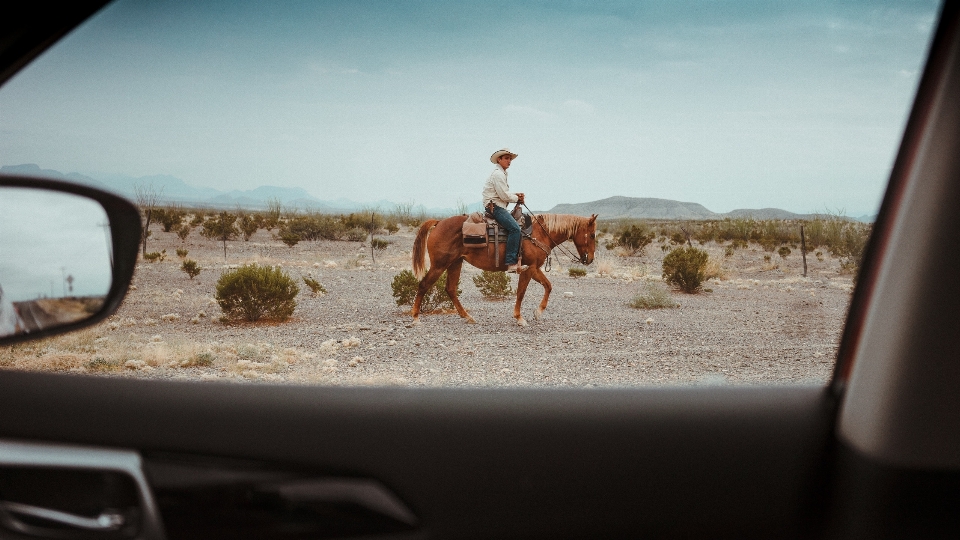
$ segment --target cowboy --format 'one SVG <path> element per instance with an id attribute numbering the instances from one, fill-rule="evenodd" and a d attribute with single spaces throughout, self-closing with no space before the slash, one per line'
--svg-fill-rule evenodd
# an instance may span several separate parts
<path id="1" fill-rule="evenodd" d="M 520 273 L 528 268 L 519 263 L 519 253 L 521 237 L 521 230 L 516 221 L 507 210 L 507 204 L 512 203 L 524 203 L 524 193 L 510 193 L 507 177 L 507 170 L 518 155 L 505 148 L 493 153 L 490 159 L 497 167 L 487 179 L 482 192 L 482 199 L 485 207 L 501 227 L 507 231 L 505 262 L 507 266 L 507 272 Z"/>

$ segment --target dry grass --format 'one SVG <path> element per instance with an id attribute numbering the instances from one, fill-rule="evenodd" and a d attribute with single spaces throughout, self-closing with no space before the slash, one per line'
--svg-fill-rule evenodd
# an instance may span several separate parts
<path id="1" fill-rule="evenodd" d="M 707 281 L 711 279 L 726 280 L 728 279 L 728 274 L 725 268 L 724 269 L 722 259 L 710 257 L 707 262 L 704 272 L 704 281 Z"/>
<path id="2" fill-rule="evenodd" d="M 602 276 L 605 275 L 611 275 L 614 270 L 614 265 L 613 261 L 605 257 L 600 259 L 598 256 L 595 260 L 597 267 L 597 273 Z"/>
<path id="3" fill-rule="evenodd" d="M 641 292 L 632 299 L 629 305 L 636 309 L 652 309 L 673 308 L 679 305 L 674 301 L 668 288 L 661 283 L 648 283 Z"/>
<path id="4" fill-rule="evenodd" d="M 211 368 L 229 372 L 256 370 L 265 373 L 278 373 L 299 362 L 303 356 L 294 348 L 279 349 L 267 343 L 204 343 L 180 339 L 167 339 L 159 334 L 148 336 L 123 331 L 120 327 L 136 323 L 126 319 L 123 326 L 118 322 L 59 336 L 8 347 L 0 348 L 0 367 L 32 371 L 115 372 L 129 370 L 148 371 L 159 367 L 176 369 L 197 368 Z M 359 340 L 352 338 L 343 344 L 344 349 L 359 346 Z"/>

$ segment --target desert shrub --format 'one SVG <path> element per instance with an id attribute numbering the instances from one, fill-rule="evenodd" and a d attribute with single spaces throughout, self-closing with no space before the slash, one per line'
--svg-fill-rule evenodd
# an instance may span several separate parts
<path id="1" fill-rule="evenodd" d="M 309 214 L 311 215 L 298 216 L 288 219 L 284 227 L 290 232 L 299 236 L 301 240 L 308 241 L 316 241 L 321 239 L 332 240 L 342 240 L 346 230 L 341 220 L 335 217 L 319 214 Z"/>
<path id="2" fill-rule="evenodd" d="M 832 255 L 838 257 L 842 269 L 852 272 L 856 278 L 859 271 L 866 246 L 870 236 L 871 230 L 870 226 L 862 223 L 848 222 L 844 228 L 840 231 L 839 236 L 829 248 Z"/>
<path id="3" fill-rule="evenodd" d="M 771 260 L 771 256 L 769 255 L 764 255 L 763 257 L 764 261 L 769 263 Z"/>
<path id="4" fill-rule="evenodd" d="M 181 269 L 184 272 L 189 276 L 191 280 L 195 277 L 200 273 L 202 269 L 197 262 L 191 259 L 187 259 L 182 262 Z"/>
<path id="5" fill-rule="evenodd" d="M 805 223 L 806 242 L 809 249 L 824 247 L 835 256 L 841 259 L 841 265 L 846 269 L 854 270 L 859 267 L 859 261 L 862 256 L 864 248 L 872 230 L 872 225 L 855 221 L 847 218 L 838 212 L 834 214 L 829 213 Z"/>
<path id="6" fill-rule="evenodd" d="M 744 248 L 754 235 L 755 223 L 754 219 L 742 218 L 726 220 L 726 235 L 728 239 L 742 241 Z"/>
<path id="7" fill-rule="evenodd" d="M 351 228 L 346 231 L 345 236 L 348 241 L 357 242 L 362 242 L 367 238 L 368 232 L 361 228 Z"/>
<path id="8" fill-rule="evenodd" d="M 781 246 L 777 251 L 781 258 L 785 258 L 791 254 L 792 250 L 787 246 Z"/>
<path id="9" fill-rule="evenodd" d="M 622 228 L 614 234 L 614 238 L 612 243 L 608 244 L 608 248 L 615 247 L 621 247 L 627 250 L 632 255 L 643 255 L 646 246 L 650 244 L 655 237 L 655 233 L 649 230 L 645 224 L 642 223 L 638 225 L 632 225 Z"/>
<path id="10" fill-rule="evenodd" d="M 269 231 L 278 226 L 279 224 L 282 212 L 282 205 L 280 200 L 276 198 L 273 198 L 267 201 L 266 206 L 267 207 L 262 219 L 261 226 Z"/>
<path id="11" fill-rule="evenodd" d="M 482 296 L 488 299 L 502 299 L 512 295 L 514 292 L 511 286 L 511 281 L 505 272 L 484 271 L 479 275 L 472 277 L 473 282 L 480 292 Z"/>
<path id="12" fill-rule="evenodd" d="M 193 355 L 189 358 L 179 363 L 179 367 L 209 367 L 213 365 L 216 356 L 211 352 L 206 351 L 204 352 L 200 352 Z"/>
<path id="13" fill-rule="evenodd" d="M 218 240 L 225 236 L 227 240 L 233 239 L 239 232 L 235 225 L 237 219 L 237 215 L 226 212 L 222 212 L 202 223 L 201 236 Z"/>
<path id="14" fill-rule="evenodd" d="M 220 212 L 217 216 L 204 222 L 201 231 L 201 235 L 208 238 L 219 240 L 223 243 L 224 256 L 226 259 L 226 241 L 235 239 L 239 232 L 235 225 L 237 219 L 237 215 L 226 212 Z"/>
<path id="15" fill-rule="evenodd" d="M 296 216 L 287 220 L 281 227 L 279 234 L 281 238 L 285 234 L 290 237 L 296 236 L 300 240 L 317 240 L 321 238 L 321 227 L 322 217 L 318 216 L 310 215 L 308 216 Z"/>
<path id="16" fill-rule="evenodd" d="M 161 224 L 164 232 L 170 232 L 176 230 L 181 224 L 186 216 L 186 214 L 180 207 L 173 207 L 169 208 L 161 208 L 153 210 L 153 219 Z"/>
<path id="17" fill-rule="evenodd" d="M 149 262 L 156 262 L 165 260 L 166 255 L 166 251 L 165 249 L 160 252 L 151 252 L 143 254 L 143 258 Z"/>
<path id="18" fill-rule="evenodd" d="M 755 228 L 753 234 L 753 239 L 759 243 L 766 250 L 772 252 L 776 250 L 779 245 L 795 243 L 800 241 L 799 234 L 799 226 L 796 222 L 781 220 L 761 220 L 755 222 Z"/>
<path id="19" fill-rule="evenodd" d="M 724 240 L 719 237 L 719 225 L 715 222 L 706 222 L 693 226 L 691 236 L 702 245 L 708 242 L 713 241 L 720 243 Z"/>
<path id="20" fill-rule="evenodd" d="M 306 285 L 311 289 L 313 296 L 318 296 L 322 294 L 327 294 L 327 291 L 323 285 L 319 281 L 315 279 L 311 276 L 303 276 L 303 280 Z"/>
<path id="21" fill-rule="evenodd" d="M 183 241 L 188 237 L 192 229 L 189 224 L 182 224 L 176 229 L 176 233 L 180 240 Z"/>
<path id="22" fill-rule="evenodd" d="M 288 228 L 284 227 L 279 232 L 278 236 L 281 241 L 289 247 L 293 247 L 299 243 L 301 239 L 300 235 L 293 232 Z"/>
<path id="23" fill-rule="evenodd" d="M 724 256 L 727 257 L 731 257 L 733 256 L 735 252 L 735 248 L 732 246 L 727 246 L 724 251 Z"/>
<path id="24" fill-rule="evenodd" d="M 822 251 L 817 251 L 815 254 L 816 258 L 821 262 L 824 260 L 823 253 Z"/>
<path id="25" fill-rule="evenodd" d="M 705 278 L 705 271 L 709 257 L 706 251 L 693 247 L 678 247 L 665 256 L 663 260 L 663 278 L 670 284 L 687 293 L 694 293 L 700 289 Z"/>
<path id="26" fill-rule="evenodd" d="M 239 217 L 239 228 L 243 235 L 244 241 L 249 241 L 250 237 L 259 229 L 259 224 L 257 219 L 252 216 L 244 214 Z"/>
<path id="27" fill-rule="evenodd" d="M 215 298 L 228 319 L 242 319 L 248 321 L 256 321 L 262 319 L 286 320 L 291 316 L 296 306 L 295 296 L 300 292 L 295 282 L 280 267 L 264 266 L 250 264 L 222 274 L 215 287 Z"/>
<path id="28" fill-rule="evenodd" d="M 829 245 L 829 233 L 827 229 L 831 227 L 827 222 L 838 221 L 834 219 L 826 219 L 819 217 L 804 224 L 805 232 L 805 238 L 808 248 L 815 248 Z"/>
<path id="29" fill-rule="evenodd" d="M 187 256 L 189 252 L 187 249 L 183 248 L 176 248 L 176 252 L 177 256 L 181 258 L 185 258 Z"/>
<path id="30" fill-rule="evenodd" d="M 372 238 L 371 241 L 371 248 L 377 251 L 382 251 L 388 247 L 391 243 L 391 242 L 378 238 Z"/>
<path id="31" fill-rule="evenodd" d="M 405 225 L 412 227 L 419 226 L 425 219 L 425 212 L 421 204 L 419 208 L 419 212 L 417 212 L 415 201 L 408 201 L 396 204 L 392 216 L 393 220 Z"/>
<path id="32" fill-rule="evenodd" d="M 87 368 L 93 371 L 120 371 L 122 368 L 122 362 L 116 359 L 110 360 L 98 356 L 91 360 L 86 365 Z"/>
<path id="33" fill-rule="evenodd" d="M 384 228 L 387 230 L 389 234 L 394 234 L 399 231 L 399 226 L 395 223 L 391 221 L 386 224 Z"/>
<path id="34" fill-rule="evenodd" d="M 581 267 L 572 267 L 568 269 L 568 276 L 576 278 L 585 277 L 587 273 L 586 269 Z"/>
<path id="35" fill-rule="evenodd" d="M 398 306 L 405 305 L 412 305 L 415 300 L 419 285 L 419 281 L 410 270 L 405 270 L 395 276 L 391 285 L 393 292 L 392 294 Z M 428 312 L 443 308 L 452 309 L 454 304 L 445 290 L 447 275 L 445 271 L 429 291 L 424 295 L 421 306 L 422 312 Z M 461 294 L 462 290 L 458 289 L 457 294 Z"/>
<path id="36" fill-rule="evenodd" d="M 630 307 L 637 309 L 651 309 L 672 308 L 677 307 L 677 303 L 673 301 L 672 297 L 668 289 L 664 286 L 660 284 L 649 284 L 629 302 Z"/>
<path id="37" fill-rule="evenodd" d="M 160 223 L 165 233 L 171 231 L 163 224 L 163 220 L 167 217 L 167 210 L 163 208 L 154 208 L 151 212 L 151 221 L 156 223 Z"/>
<path id="38" fill-rule="evenodd" d="M 419 286 L 419 282 L 410 270 L 403 270 L 394 277 L 391 285 L 392 289 L 392 294 L 398 306 L 403 305 L 412 305 L 415 299 Z"/>
<path id="39" fill-rule="evenodd" d="M 341 218 L 344 226 L 347 230 L 352 229 L 361 229 L 368 232 L 383 229 L 386 225 L 385 217 L 375 212 L 361 212 L 359 213 L 352 213 Z"/>
<path id="40" fill-rule="evenodd" d="M 770 252 L 774 252 L 779 244 L 776 239 L 766 238 L 761 238 L 757 241 L 764 251 Z"/>
<path id="41" fill-rule="evenodd" d="M 737 238 L 732 239 L 729 247 L 735 250 L 738 249 L 746 249 L 748 246 L 748 242 L 745 240 Z"/>
<path id="42" fill-rule="evenodd" d="M 202 225 L 205 219 L 205 212 L 199 210 L 195 212 L 193 217 L 189 223 L 190 226 L 195 227 Z"/>

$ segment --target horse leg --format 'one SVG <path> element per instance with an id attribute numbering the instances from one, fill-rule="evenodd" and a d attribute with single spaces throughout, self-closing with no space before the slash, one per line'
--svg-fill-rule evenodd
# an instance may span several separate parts
<path id="1" fill-rule="evenodd" d="M 521 310 L 521 306 L 525 292 L 531 278 L 531 272 L 528 270 L 519 274 L 516 303 L 514 310 L 514 316 L 519 326 L 528 326 L 526 320 L 522 317 Z"/>
<path id="2" fill-rule="evenodd" d="M 476 324 L 475 320 L 463 307 L 457 295 L 458 284 L 459 284 L 463 260 L 462 258 L 458 258 L 447 270 L 446 292 L 451 299 L 461 318 L 467 319 L 466 323 Z"/>
<path id="3" fill-rule="evenodd" d="M 419 318 L 423 297 L 428 292 L 443 273 L 444 268 L 430 266 L 431 268 L 420 282 L 412 310 L 413 321 L 412 325 L 417 325 L 420 323 Z"/>
<path id="4" fill-rule="evenodd" d="M 552 285 L 546 276 L 539 267 L 531 269 L 532 278 L 542 285 L 545 289 L 543 298 L 538 308 L 535 312 L 535 319 L 539 320 L 544 310 L 546 309 L 549 297 L 552 290 Z"/>

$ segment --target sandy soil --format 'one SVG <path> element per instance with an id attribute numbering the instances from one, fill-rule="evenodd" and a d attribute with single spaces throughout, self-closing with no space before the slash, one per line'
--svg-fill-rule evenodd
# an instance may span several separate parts
<path id="1" fill-rule="evenodd" d="M 850 297 L 851 277 L 842 273 L 836 260 L 808 255 L 808 278 L 801 277 L 802 263 L 798 252 L 784 259 L 753 246 L 725 258 L 723 246 L 703 245 L 723 266 L 725 278 L 710 280 L 700 295 L 672 294 L 680 308 L 637 311 L 627 303 L 660 277 L 662 250 L 654 243 L 643 257 L 622 257 L 601 247 L 585 278 L 570 278 L 567 263 L 555 255 L 549 278 L 555 285 L 548 309 L 539 321 L 532 316 L 544 289 L 532 282 L 522 311 L 531 325 L 519 328 L 512 317 L 513 301 L 486 301 L 470 279 L 480 271 L 464 265 L 462 302 L 479 323 L 470 326 L 455 314 L 424 315 L 420 326 L 410 327 L 409 306 L 397 307 L 391 294 L 392 276 L 409 267 L 414 230 L 407 228 L 385 238 L 393 242 L 372 264 L 369 247 L 355 242 L 305 242 L 290 249 L 261 229 L 248 241 L 228 241 L 226 262 L 221 245 L 192 233 L 183 244 L 176 235 L 153 228 L 149 251 L 167 249 L 166 261 L 139 264 L 132 289 L 117 314 L 98 327 L 61 337 L 0 350 L 0 367 L 69 371 L 119 376 L 349 385 L 473 386 L 624 386 L 670 384 L 766 384 L 823 383 L 830 378 L 837 346 Z M 230 324 L 219 321 L 221 311 L 213 299 L 214 285 L 223 269 L 250 262 L 280 265 L 295 279 L 311 273 L 329 292 L 316 298 L 302 285 L 294 318 L 284 323 Z M 185 247 L 204 269 L 193 281 L 180 269 L 181 261 L 174 253 L 177 247 Z"/>

